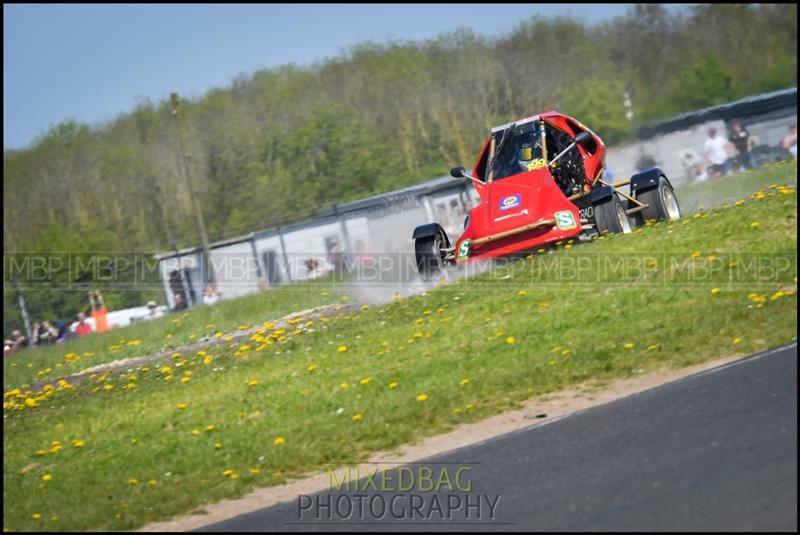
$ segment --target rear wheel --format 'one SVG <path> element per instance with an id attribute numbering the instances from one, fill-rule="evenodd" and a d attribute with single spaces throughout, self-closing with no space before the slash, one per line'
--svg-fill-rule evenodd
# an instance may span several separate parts
<path id="1" fill-rule="evenodd" d="M 600 234 L 609 233 L 631 233 L 631 225 L 627 215 L 625 207 L 616 194 L 614 194 L 600 202 L 593 205 L 595 220 L 597 226 L 597 230 Z"/>
<path id="2" fill-rule="evenodd" d="M 431 237 L 418 238 L 415 242 L 415 252 L 418 271 L 420 275 L 423 279 L 431 279 L 436 277 L 442 272 L 444 265 L 444 238 L 438 233 Z"/>
<path id="3" fill-rule="evenodd" d="M 659 220 L 667 219 L 676 220 L 680 219 L 681 215 L 680 209 L 672 187 L 662 175 L 659 179 L 657 187 L 642 191 L 637 193 L 637 200 L 650 205 L 639 213 L 639 219 L 642 221 L 650 219 Z"/>

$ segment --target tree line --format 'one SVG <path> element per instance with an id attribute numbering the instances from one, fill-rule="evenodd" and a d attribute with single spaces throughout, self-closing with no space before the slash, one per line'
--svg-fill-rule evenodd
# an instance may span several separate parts
<path id="1" fill-rule="evenodd" d="M 466 27 L 425 41 L 362 42 L 333 58 L 305 67 L 287 65 L 240 75 L 230 85 L 183 104 L 182 113 L 198 178 L 198 194 L 212 241 L 311 217 L 324 207 L 446 174 L 448 167 L 461 164 L 469 167 L 491 126 L 547 109 L 556 109 L 577 117 L 612 144 L 632 139 L 635 125 L 752 94 L 797 85 L 796 5 L 696 5 L 687 12 L 671 14 L 659 5 L 636 5 L 626 16 L 592 26 L 570 18 L 534 18 L 515 24 L 506 34 L 487 38 Z M 23 150 L 4 150 L 4 238 L 6 251 L 58 251 L 161 250 L 199 244 L 169 100 L 143 100 L 132 110 L 105 124 L 92 126 L 72 121 L 59 123 Z M 67 316 L 78 299 L 53 299 L 33 296 L 35 314 Z M 113 306 L 140 304 L 141 294 L 104 292 Z M 4 310 L 18 323 L 13 291 L 6 283 Z M 630 93 L 636 118 L 633 124 L 626 119 L 622 93 Z"/>

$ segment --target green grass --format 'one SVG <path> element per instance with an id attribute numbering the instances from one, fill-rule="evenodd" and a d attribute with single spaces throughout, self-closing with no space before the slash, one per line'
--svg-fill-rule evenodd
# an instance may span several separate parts
<path id="1" fill-rule="evenodd" d="M 271 320 L 292 312 L 316 306 L 340 302 L 348 298 L 346 285 L 333 285 L 330 281 L 322 280 L 316 282 L 280 287 L 265 293 L 222 302 L 212 307 L 196 307 L 187 314 L 179 315 L 171 314 L 162 319 L 143 323 L 112 332 L 74 339 L 65 344 L 27 349 L 4 361 L 4 389 L 8 389 L 52 380 L 78 372 L 88 367 L 120 359 L 146 355 L 179 347 L 212 335 L 218 331 L 228 332 L 242 325 L 252 325 Z M 679 187 L 676 192 L 684 212 L 693 212 L 713 205 L 733 202 L 753 192 L 777 183 L 791 183 L 796 181 L 796 161 L 765 166 L 757 170 Z M 63 358 L 68 352 L 81 356 L 80 360 L 67 361 Z"/>
<path id="2" fill-rule="evenodd" d="M 408 299 L 298 326 L 298 333 L 263 333 L 270 345 L 257 341 L 215 349 L 212 363 L 190 353 L 169 359 L 170 372 L 155 366 L 102 377 L 50 394 L 40 394 L 37 407 L 6 411 L 4 422 L 4 526 L 17 530 L 58 530 L 129 529 L 200 509 L 205 505 L 316 470 L 341 460 L 356 460 L 518 406 L 521 402 L 588 381 L 601 383 L 665 367 L 681 367 L 723 356 L 756 352 L 791 341 L 796 334 L 796 190 L 766 189 L 761 199 L 748 199 L 740 206 L 707 210 L 678 222 L 654 224 L 629 235 L 608 237 L 588 245 L 530 257 L 477 277 L 449 284 Z M 230 301 L 231 325 L 269 320 L 276 309 L 261 311 L 255 301 L 245 322 Z M 25 393 L 5 398 L 15 405 L 24 403 Z M 58 453 L 49 452 L 54 440 L 64 445 Z M 80 449 L 71 444 L 76 438 L 86 442 Z M 224 470 L 234 470 L 238 478 L 225 477 Z"/>
<path id="3" fill-rule="evenodd" d="M 147 355 L 175 348 L 213 336 L 217 332 L 227 332 L 238 330 L 240 326 L 251 326 L 295 312 L 318 306 L 339 303 L 350 298 L 343 293 L 341 285 L 335 284 L 328 279 L 279 287 L 269 291 L 232 300 L 223 301 L 213 306 L 199 306 L 183 313 L 168 314 L 163 318 L 134 324 L 129 327 L 71 340 L 66 343 L 22 350 L 4 360 L 4 389 L 65 377 L 89 367 L 120 359 Z M 68 361 L 63 357 L 68 353 L 79 355 L 81 359 Z"/>
<path id="4" fill-rule="evenodd" d="M 715 205 L 731 204 L 737 200 L 761 189 L 767 188 L 771 185 L 795 183 L 797 175 L 797 159 L 789 162 L 783 162 L 765 165 L 755 170 L 751 170 L 725 177 L 711 178 L 704 182 L 685 185 L 676 188 L 676 194 L 684 212 L 692 212 Z"/>

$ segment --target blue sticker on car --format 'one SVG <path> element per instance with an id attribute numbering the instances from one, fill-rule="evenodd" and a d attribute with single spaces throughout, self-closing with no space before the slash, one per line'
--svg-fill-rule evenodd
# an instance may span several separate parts
<path id="1" fill-rule="evenodd" d="M 510 196 L 504 197 L 500 202 L 499 208 L 501 211 L 511 209 L 520 206 L 521 200 L 521 194 L 517 194 Z"/>

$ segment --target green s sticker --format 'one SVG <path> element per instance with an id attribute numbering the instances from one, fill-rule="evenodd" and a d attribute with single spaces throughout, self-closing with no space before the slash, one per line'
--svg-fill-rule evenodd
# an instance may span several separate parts
<path id="1" fill-rule="evenodd" d="M 462 242 L 459 247 L 458 254 L 458 258 L 467 258 L 469 255 L 471 244 L 471 240 L 467 239 Z"/>
<path id="2" fill-rule="evenodd" d="M 577 226 L 575 219 L 571 211 L 561 211 L 555 213 L 556 224 L 560 230 L 568 230 L 576 228 Z"/>

